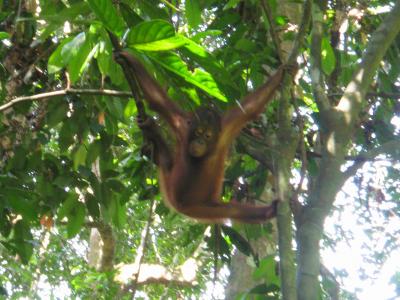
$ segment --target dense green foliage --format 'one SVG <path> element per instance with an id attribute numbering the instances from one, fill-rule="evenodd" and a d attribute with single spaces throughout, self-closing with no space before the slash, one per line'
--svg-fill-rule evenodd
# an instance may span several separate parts
<path id="1" fill-rule="evenodd" d="M 312 22 L 304 27 L 299 44 L 295 43 L 303 12 L 303 1 L 284 1 L 289 7 L 280 6 L 278 1 L 199 1 L 112 1 L 108 0 L 64 1 L 53 0 L 21 1 L 0 1 L 0 62 L 0 292 L 15 297 L 41 297 L 52 294 L 54 287 L 64 287 L 58 297 L 111 299 L 118 296 L 129 297 L 129 292 L 138 290 L 151 299 L 182 299 L 210 297 L 206 285 L 214 280 L 215 263 L 228 265 L 235 249 L 254 259 L 254 278 L 259 281 L 256 287 L 248 286 L 247 290 L 262 299 L 279 299 L 281 283 L 273 255 L 260 257 L 248 241 L 263 238 L 273 240 L 275 229 L 271 224 L 211 228 L 179 216 L 163 205 L 158 187 L 156 167 L 141 153 L 143 138 L 135 122 L 137 110 L 120 66 L 113 59 L 113 51 L 107 30 L 113 33 L 140 59 L 173 99 L 188 111 L 211 103 L 221 111 L 239 102 L 249 91 L 263 83 L 268 75 L 281 64 L 294 45 L 299 57 L 300 70 L 293 87 L 290 79 L 286 80 L 287 90 L 280 93 L 286 97 L 272 103 L 262 118 L 244 130 L 231 152 L 224 187 L 224 199 L 265 199 L 265 194 L 280 190 L 282 195 L 314 209 L 295 216 L 298 243 L 302 248 L 302 220 L 321 212 L 316 228 L 334 211 L 345 211 L 344 206 L 334 207 L 333 200 L 347 180 L 352 181 L 358 192 L 350 195 L 356 200 L 351 208 L 362 224 L 375 224 L 375 213 L 384 219 L 383 224 L 391 224 L 400 214 L 399 146 L 400 114 L 399 74 L 400 40 L 398 35 L 386 51 L 371 70 L 371 82 L 359 87 L 363 100 L 357 104 L 349 123 L 335 119 L 333 108 L 343 100 L 343 94 L 358 69 L 362 55 L 370 47 L 372 35 L 383 21 L 393 1 L 356 1 L 315 1 L 312 11 Z M 139 263 L 163 265 L 171 272 L 192 258 L 197 261 L 196 280 L 160 282 L 153 285 L 134 280 L 124 288 L 115 278 L 118 264 L 130 264 L 139 259 Z M 386 247 L 365 253 L 378 268 L 398 245 L 399 229 L 385 231 Z M 95 245 L 90 242 L 94 227 L 98 229 L 110 256 L 96 266 L 87 262 L 86 255 Z M 323 276 L 318 298 L 329 299 L 332 276 Z M 324 246 L 333 247 L 345 237 L 338 234 L 324 238 Z M 366 227 L 371 239 L 382 230 L 381 224 Z M 332 131 L 337 152 L 333 153 L 329 146 Z M 331 270 L 336 277 L 347 278 L 340 270 Z M 353 299 L 354 294 L 342 291 L 343 299 Z M 278 183 L 283 179 L 287 179 L 286 191 Z M 370 169 L 356 173 L 366 162 Z M 332 178 L 330 188 L 324 189 L 326 183 Z M 279 155 L 283 155 L 287 165 L 282 164 Z M 383 178 L 376 179 L 376 173 L 382 173 Z M 375 166 L 376 161 L 390 162 Z"/>

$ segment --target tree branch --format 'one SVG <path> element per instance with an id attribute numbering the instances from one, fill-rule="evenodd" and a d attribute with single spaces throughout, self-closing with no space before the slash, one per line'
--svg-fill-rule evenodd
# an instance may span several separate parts
<path id="1" fill-rule="evenodd" d="M 47 100 L 49 98 L 57 97 L 61 96 L 78 94 L 87 95 L 103 95 L 117 97 L 132 97 L 132 93 L 130 92 L 112 90 L 104 89 L 80 89 L 68 88 L 66 89 L 43 93 L 30 96 L 26 96 L 15 98 L 8 102 L 0 106 L 0 112 L 4 111 L 9 108 L 13 106 L 22 102 Z"/>
<path id="2" fill-rule="evenodd" d="M 261 0 L 261 5 L 265 14 L 267 17 L 269 25 L 270 30 L 270 34 L 273 42 L 277 51 L 278 56 L 281 64 L 282 62 L 283 64 L 284 56 L 282 52 L 282 51 L 279 37 L 277 33 L 277 29 L 272 15 L 271 10 L 268 4 L 265 0 Z"/>
<path id="3" fill-rule="evenodd" d="M 388 159 L 384 158 L 376 158 L 376 156 L 365 155 L 365 153 L 361 153 L 358 155 L 345 155 L 344 160 L 348 161 L 361 162 L 361 163 L 369 161 L 371 162 L 382 161 L 388 161 Z M 308 151 L 306 152 L 307 156 L 307 157 L 316 158 L 322 158 L 322 154 L 316 152 Z M 301 150 L 298 150 L 297 153 L 296 158 L 300 159 L 301 160 L 302 159 Z M 371 152 L 365 152 L 369 154 Z M 391 152 L 390 154 L 394 153 L 395 152 Z M 385 154 L 383 153 L 377 153 L 380 154 Z"/>
<path id="4" fill-rule="evenodd" d="M 343 95 L 337 106 L 337 110 L 343 113 L 344 117 L 342 124 L 348 128 L 352 128 L 353 125 L 357 123 L 362 106 L 363 101 L 379 65 L 387 50 L 400 31 L 400 1 L 396 1 L 395 6 L 372 35 L 358 68 L 355 72 L 351 81 L 347 86 Z M 344 143 L 349 139 L 352 132 L 352 130 L 343 130 L 345 131 L 342 138 Z"/>
<path id="5" fill-rule="evenodd" d="M 291 52 L 290 52 L 287 63 L 292 64 L 296 63 L 296 59 L 299 54 L 300 50 L 304 43 L 305 37 L 308 32 L 309 25 L 311 20 L 311 7 L 312 1 L 310 0 L 306 0 L 303 7 L 303 14 L 302 19 L 297 36 L 293 43 Z"/>
<path id="6" fill-rule="evenodd" d="M 313 20 L 312 24 L 311 45 L 311 72 L 311 78 L 313 90 L 314 97 L 317 104 L 321 112 L 328 111 L 331 107 L 324 86 L 325 84 L 322 73 L 321 56 L 321 47 L 324 30 L 324 25 L 325 23 L 323 19 L 324 15 L 324 9 L 325 3 L 315 3 L 313 6 Z"/>
<path id="7" fill-rule="evenodd" d="M 366 93 L 366 95 L 368 98 L 373 97 L 387 98 L 400 99 L 400 92 L 396 93 L 396 92 L 391 93 L 383 92 L 370 92 Z M 334 96 L 343 96 L 343 93 L 331 93 L 327 95 L 331 97 Z"/>
<path id="8" fill-rule="evenodd" d="M 389 142 L 388 142 L 368 151 L 357 156 L 359 160 L 355 160 L 355 163 L 351 166 L 344 172 L 343 173 L 344 178 L 346 179 L 354 175 L 363 164 L 367 161 L 374 161 L 377 156 L 383 154 L 391 155 L 394 156 L 398 156 L 400 159 L 400 141 L 394 140 Z"/>
<path id="9" fill-rule="evenodd" d="M 151 284 L 174 285 L 179 286 L 192 287 L 197 285 L 196 277 L 191 275 L 196 274 L 197 266 L 194 264 L 194 269 L 190 269 L 193 265 L 193 259 L 189 258 L 183 265 L 171 271 L 165 266 L 157 264 L 142 264 L 139 274 L 136 274 L 137 266 L 134 264 L 121 264 L 116 267 L 117 273 L 114 280 L 119 283 L 126 286 L 126 290 L 132 290 L 132 285 L 128 283 L 136 278 L 137 278 L 136 286 Z M 190 270 L 190 276 L 187 275 L 186 270 Z"/>

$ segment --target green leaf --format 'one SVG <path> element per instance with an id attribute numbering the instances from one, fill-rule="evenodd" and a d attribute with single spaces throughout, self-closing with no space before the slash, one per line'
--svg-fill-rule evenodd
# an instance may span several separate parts
<path id="1" fill-rule="evenodd" d="M 101 204 L 103 204 L 107 202 L 106 196 L 107 196 L 106 194 L 102 193 L 102 188 L 100 182 L 99 182 L 97 177 L 92 173 L 91 172 L 89 179 L 91 187 L 93 190 L 94 196 L 97 202 Z"/>
<path id="2" fill-rule="evenodd" d="M 50 128 L 54 127 L 62 121 L 63 121 L 66 116 L 67 116 L 68 106 L 66 102 L 62 102 L 58 101 L 56 104 L 55 102 L 53 108 L 51 111 L 52 113 L 46 115 L 47 119 L 47 124 Z"/>
<path id="3" fill-rule="evenodd" d="M 124 184 L 120 181 L 116 179 L 108 179 L 106 182 L 108 189 L 109 187 L 111 191 L 112 190 L 118 193 L 122 193 L 125 189 L 125 188 Z"/>
<path id="4" fill-rule="evenodd" d="M 121 14 L 124 20 L 130 28 L 131 27 L 135 26 L 138 24 L 144 21 L 142 17 L 139 15 L 133 10 L 131 8 L 128 4 L 121 2 L 119 4 L 119 11 Z"/>
<path id="5" fill-rule="evenodd" d="M 223 233 L 229 237 L 233 245 L 235 245 L 237 249 L 245 255 L 248 256 L 252 255 L 253 251 L 250 244 L 249 243 L 241 234 L 231 227 L 225 226 L 221 226 Z"/>
<path id="6" fill-rule="evenodd" d="M 165 8 L 161 8 L 159 7 L 160 1 L 158 0 L 139 0 L 136 2 L 140 3 L 140 8 L 143 13 L 143 15 L 147 16 L 151 19 L 163 19 L 168 20 L 170 19 L 170 15 Z"/>
<path id="7" fill-rule="evenodd" d="M 173 26 L 169 22 L 162 20 L 152 20 L 150 21 L 145 21 L 140 23 L 131 30 L 128 34 L 127 41 L 128 45 L 132 44 L 141 43 L 145 43 L 164 39 L 169 38 L 175 36 L 175 31 Z"/>
<path id="8" fill-rule="evenodd" d="M 72 41 L 73 37 L 69 37 L 62 41 L 62 42 L 51 55 L 48 61 L 48 72 L 51 74 L 55 73 L 59 71 L 64 67 L 66 66 L 66 61 L 62 53 L 63 47 L 67 44 Z"/>
<path id="9" fill-rule="evenodd" d="M 195 42 L 187 38 L 184 38 L 187 42 L 184 47 L 180 50 L 182 54 L 188 57 L 193 61 L 197 63 L 203 67 L 205 71 L 209 72 L 215 76 L 218 81 L 226 86 L 231 86 L 230 88 L 233 89 L 237 87 L 232 86 L 232 82 L 230 79 L 230 75 L 218 60 L 210 53 L 203 47 Z"/>
<path id="10" fill-rule="evenodd" d="M 118 98 L 114 98 L 108 97 L 103 96 L 103 102 L 107 103 L 106 104 L 107 109 L 111 116 L 112 116 L 117 119 L 118 119 L 123 115 L 124 111 L 124 107 L 125 101 Z"/>
<path id="11" fill-rule="evenodd" d="M 124 117 L 127 119 L 132 118 L 130 117 L 136 116 L 137 110 L 137 108 L 134 100 L 129 100 L 126 106 L 125 105 L 124 113 Z"/>
<path id="12" fill-rule="evenodd" d="M 27 220 L 32 221 L 36 218 L 37 214 L 36 206 L 32 192 L 26 190 L 10 187 L 2 189 L 2 193 L 4 198 L 15 213 L 22 215 L 23 218 Z"/>
<path id="13" fill-rule="evenodd" d="M 10 37 L 10 35 L 6 32 L 0 32 L 0 40 L 9 39 Z"/>
<path id="14" fill-rule="evenodd" d="M 180 58 L 180 57 L 172 53 L 161 53 L 156 56 L 152 56 L 152 59 L 167 69 L 186 80 L 188 82 L 196 86 L 206 92 L 220 101 L 227 102 L 226 98 L 221 92 L 212 76 L 208 73 L 197 68 L 193 74 L 188 69 L 186 65 Z"/>
<path id="15" fill-rule="evenodd" d="M 198 0 L 186 0 L 185 3 L 185 9 L 186 17 L 191 28 L 196 28 L 201 22 L 201 11 L 200 6 Z"/>
<path id="16" fill-rule="evenodd" d="M 194 81 L 189 81 L 191 82 L 212 96 L 224 102 L 227 102 L 227 98 L 222 94 L 216 82 L 210 73 L 204 71 L 200 69 L 195 69 L 194 75 L 193 77 Z"/>
<path id="17" fill-rule="evenodd" d="M 243 51 L 249 53 L 255 53 L 257 50 L 257 46 L 255 42 L 245 38 L 241 38 L 243 39 L 239 39 L 235 45 L 235 49 Z"/>
<path id="18" fill-rule="evenodd" d="M 214 225 L 214 228 L 213 233 L 210 237 L 206 237 L 205 240 L 206 241 L 208 246 L 213 252 L 218 253 L 219 256 L 221 260 L 226 262 L 230 260 L 231 252 L 231 245 L 229 239 L 222 236 L 220 230 L 218 230 L 219 225 Z"/>
<path id="19" fill-rule="evenodd" d="M 110 69 L 110 65 L 113 63 L 112 54 L 111 56 L 112 50 L 110 44 L 104 42 L 100 42 L 98 45 L 98 51 L 96 57 L 97 62 L 101 73 L 104 75 L 108 74 Z"/>
<path id="20" fill-rule="evenodd" d="M 277 285 L 278 286 L 280 285 L 280 281 L 278 276 L 275 271 L 276 261 L 275 263 L 274 256 L 272 255 L 262 259 L 258 268 L 254 271 L 253 276 L 254 279 L 257 280 L 264 279 L 265 281 L 268 285 L 273 284 Z"/>
<path id="21" fill-rule="evenodd" d="M 41 2 L 41 7 L 42 11 L 39 18 L 43 18 L 46 24 L 40 34 L 40 40 L 43 41 L 47 40 L 50 35 L 55 31 L 63 27 L 66 21 L 73 23 L 78 18 L 85 15 L 90 13 L 90 9 L 86 1 L 81 1 L 74 3 L 69 2 L 67 8 L 60 2 L 49 1 L 47 4 Z"/>
<path id="22" fill-rule="evenodd" d="M 322 40 L 321 46 L 322 62 L 322 68 L 325 74 L 329 75 L 335 70 L 336 62 L 336 58 L 333 50 L 328 39 L 329 38 L 324 37 Z"/>
<path id="23" fill-rule="evenodd" d="M 71 174 L 67 173 L 56 177 L 53 181 L 52 184 L 61 188 L 64 189 L 69 186 L 73 183 L 73 178 L 69 175 Z"/>
<path id="24" fill-rule="evenodd" d="M 76 126 L 77 125 L 72 122 L 64 122 L 59 133 L 59 141 L 58 143 L 61 151 L 64 152 L 68 150 L 68 147 L 74 143 L 74 136 L 76 133 Z"/>
<path id="25" fill-rule="evenodd" d="M 28 153 L 27 150 L 20 146 L 14 150 L 14 156 L 9 160 L 7 168 L 16 171 L 23 171 L 26 166 Z"/>
<path id="26" fill-rule="evenodd" d="M 13 243 L 16 251 L 20 257 L 23 263 L 26 264 L 30 261 L 29 260 L 33 253 L 33 237 L 30 231 L 30 229 L 27 223 L 23 220 L 19 220 L 14 226 L 14 238 Z"/>
<path id="27" fill-rule="evenodd" d="M 77 202 L 76 204 L 70 212 L 68 216 L 67 233 L 68 237 L 71 238 L 77 234 L 80 230 L 81 229 L 85 219 L 85 216 L 86 212 L 84 204 L 81 202 Z"/>
<path id="28" fill-rule="evenodd" d="M 95 141 L 89 145 L 87 153 L 86 160 L 87 165 L 91 165 L 99 156 L 101 152 L 101 142 L 98 140 Z"/>
<path id="29" fill-rule="evenodd" d="M 170 38 L 169 38 L 152 42 L 133 45 L 130 45 L 139 50 L 148 51 L 165 51 L 174 49 L 179 48 L 185 45 L 187 41 L 180 36 L 175 36 Z"/>
<path id="30" fill-rule="evenodd" d="M 73 57 L 77 56 L 80 50 L 86 39 L 86 35 L 83 31 L 77 35 L 71 40 L 64 44 L 61 50 L 60 56 L 65 64 L 68 64 Z"/>
<path id="31" fill-rule="evenodd" d="M 165 21 L 161 20 L 153 20 L 151 21 L 143 22 L 139 24 L 135 27 L 128 33 L 127 40 L 127 45 L 130 47 L 146 51 L 162 51 L 169 50 L 181 47 L 187 43 L 187 42 L 182 36 L 176 35 L 173 26 L 169 23 Z"/>
<path id="32" fill-rule="evenodd" d="M 279 291 L 279 286 L 278 286 L 274 284 L 268 284 L 262 283 L 252 288 L 249 292 L 249 294 L 258 295 L 262 296 L 261 300 L 273 300 L 277 299 L 276 296 L 270 295 L 272 296 L 266 296 L 266 294 L 271 293 L 278 293 Z"/>
<path id="33" fill-rule="evenodd" d="M 284 25 L 288 24 L 288 18 L 285 16 L 277 16 L 275 19 L 276 24 L 280 26 L 284 26 Z"/>
<path id="34" fill-rule="evenodd" d="M 229 0 L 227 4 L 224 6 L 223 10 L 227 10 L 231 8 L 235 8 L 241 1 L 242 0 Z"/>
<path id="35" fill-rule="evenodd" d="M 121 35 L 125 27 L 124 21 L 115 8 L 111 0 L 88 0 L 89 5 L 96 15 L 107 28 L 119 37 Z"/>
<path id="36" fill-rule="evenodd" d="M 62 204 L 59 210 L 57 215 L 59 220 L 60 220 L 69 215 L 74 206 L 78 203 L 78 195 L 72 192 L 71 194 L 70 192 L 67 198 Z"/>
<path id="37" fill-rule="evenodd" d="M 86 158 L 87 154 L 87 150 L 85 145 L 81 144 L 75 153 L 73 157 L 74 167 L 75 170 L 78 170 L 78 167 L 81 165 L 85 165 Z"/>
<path id="38" fill-rule="evenodd" d="M 100 216 L 100 210 L 99 203 L 95 197 L 91 194 L 87 194 L 85 198 L 85 203 L 89 213 L 93 218 L 98 219 Z"/>
<path id="39" fill-rule="evenodd" d="M 115 205 L 114 208 L 113 218 L 113 222 L 118 228 L 122 228 L 126 223 L 126 217 L 127 213 L 126 210 L 126 206 L 120 203 L 122 202 L 119 201 L 119 197 L 114 197 L 114 201 L 113 201 Z"/>
<path id="40" fill-rule="evenodd" d="M 212 36 L 218 36 L 222 35 L 223 31 L 219 30 L 207 30 L 205 31 L 204 31 L 197 33 L 193 36 L 191 38 L 193 42 L 198 43 L 203 39 Z"/>
<path id="41" fill-rule="evenodd" d="M 111 44 L 109 43 L 100 42 L 98 45 L 98 49 L 97 53 L 96 58 L 97 63 L 102 74 L 103 75 L 109 76 L 113 83 L 119 86 L 123 82 L 123 78 L 124 78 L 121 67 L 113 61 L 112 52 L 113 50 Z"/>
<path id="42" fill-rule="evenodd" d="M 185 37 L 181 37 L 184 38 L 186 41 L 185 48 L 193 54 L 194 54 L 199 57 L 206 58 L 210 58 L 215 60 L 215 59 L 205 48 L 193 41 Z"/>
<path id="43" fill-rule="evenodd" d="M 92 48 L 91 42 L 86 37 L 82 43 L 77 45 L 77 47 L 73 53 L 74 54 L 71 58 L 67 66 L 70 76 L 71 83 L 75 83 L 86 68 L 89 62 L 98 50 L 98 45 Z"/>

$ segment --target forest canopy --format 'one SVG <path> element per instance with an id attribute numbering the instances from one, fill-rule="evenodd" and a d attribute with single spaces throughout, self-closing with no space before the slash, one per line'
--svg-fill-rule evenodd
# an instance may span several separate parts
<path id="1" fill-rule="evenodd" d="M 262 0 L 258 1 L 172 0 L 113 1 L 109 0 L 9 0 L 0 2 L 0 296 L 9 299 L 184 299 L 394 299 L 400 296 L 400 201 L 400 34 L 400 1 Z M 227 161 L 217 163 L 225 169 L 221 192 L 221 203 L 241 202 L 244 206 L 277 204 L 276 218 L 259 224 L 197 222 L 164 205 L 156 163 L 151 153 L 158 144 L 150 143 L 140 126 L 142 110 L 160 129 L 160 136 L 168 148 L 176 146 L 171 126 L 146 103 L 146 93 L 134 68 L 121 66 L 115 56 L 117 46 L 129 53 L 144 67 L 172 104 L 190 115 L 205 107 L 221 115 L 230 110 L 247 112 L 240 103 L 283 67 L 286 71 L 270 102 L 258 117 L 242 129 L 227 152 Z M 200 187 L 212 185 L 206 175 L 195 179 L 181 178 L 174 182 L 199 182 Z M 194 186 L 194 196 L 202 193 Z"/>

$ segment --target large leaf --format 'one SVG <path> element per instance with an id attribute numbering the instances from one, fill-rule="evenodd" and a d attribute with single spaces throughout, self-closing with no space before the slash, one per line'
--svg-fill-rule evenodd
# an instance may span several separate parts
<path id="1" fill-rule="evenodd" d="M 64 63 L 68 64 L 73 57 L 77 56 L 80 50 L 80 49 L 85 42 L 86 40 L 86 33 L 82 32 L 78 34 L 70 41 L 69 41 L 63 45 L 62 49 L 60 54 Z"/>
<path id="2" fill-rule="evenodd" d="M 97 50 L 97 47 L 92 47 L 91 43 L 84 32 L 82 32 L 75 36 L 72 40 L 62 43 L 51 56 L 48 63 L 48 67 L 50 74 L 58 71 L 65 66 L 67 65 L 70 76 L 71 82 L 74 83 L 80 76 Z"/>
<path id="3" fill-rule="evenodd" d="M 36 218 L 36 213 L 37 213 L 35 204 L 33 200 L 33 195 L 31 191 L 10 187 L 5 187 L 1 193 L 6 202 L 12 209 L 14 213 L 20 214 L 23 218 L 27 220 L 32 221 Z"/>
<path id="4" fill-rule="evenodd" d="M 174 49 L 179 48 L 185 45 L 187 41 L 180 36 L 178 35 L 173 37 L 148 43 L 137 44 L 130 45 L 139 50 L 148 51 L 165 51 Z"/>
<path id="5" fill-rule="evenodd" d="M 185 39 L 186 43 L 181 50 L 184 54 L 193 60 L 201 65 L 205 70 L 217 75 L 219 80 L 223 82 L 228 85 L 232 83 L 229 79 L 229 74 L 219 61 L 210 53 L 202 46 L 195 42 L 187 38 L 181 37 Z"/>
<path id="6" fill-rule="evenodd" d="M 161 20 L 152 20 L 150 21 L 146 21 L 140 23 L 136 26 L 128 33 L 127 40 L 128 45 L 133 44 L 137 44 L 151 42 L 164 39 L 170 38 L 175 36 L 175 31 L 173 26 L 169 22 Z"/>
<path id="7" fill-rule="evenodd" d="M 104 76 L 108 75 L 114 84 L 119 85 L 123 82 L 123 77 L 124 79 L 123 73 L 119 65 L 115 63 L 114 58 L 113 60 L 112 53 L 113 49 L 110 43 L 106 43 L 102 41 L 98 43 L 98 50 L 96 53 L 96 60 L 98 64 L 100 71 Z M 104 39 L 108 39 L 104 33 L 101 33 Z"/>
<path id="8" fill-rule="evenodd" d="M 158 62 L 157 63 L 184 79 L 188 82 L 196 86 L 215 98 L 224 102 L 228 102 L 226 98 L 221 92 L 212 76 L 208 73 L 199 69 L 195 69 L 194 73 L 190 72 L 186 64 L 176 54 L 170 53 L 161 53 L 158 55 L 151 58 Z"/>
<path id="9" fill-rule="evenodd" d="M 62 52 L 64 46 L 71 42 L 73 38 L 71 37 L 64 39 L 62 42 L 51 55 L 48 61 L 48 71 L 50 74 L 55 73 L 59 71 L 64 67 L 65 67 L 67 62 L 66 57 L 64 57 Z"/>
<path id="10" fill-rule="evenodd" d="M 175 35 L 175 31 L 172 25 L 166 21 L 160 20 L 153 20 L 151 21 L 143 22 L 134 27 L 128 34 L 127 39 L 127 46 L 135 48 L 139 50 L 150 51 L 164 51 L 173 49 L 181 47 L 188 42 L 182 37 L 178 35 Z"/>
<path id="11" fill-rule="evenodd" d="M 93 48 L 89 39 L 85 39 L 84 43 L 80 45 L 79 51 L 72 57 L 67 67 L 69 71 L 70 75 L 70 79 L 72 83 L 76 82 L 80 77 L 81 75 L 88 65 L 90 61 L 95 54 L 98 48 L 97 45 Z"/>
<path id="12" fill-rule="evenodd" d="M 117 12 L 111 0 L 88 0 L 89 5 L 96 15 L 108 29 L 118 36 L 122 34 L 125 26 L 124 22 L 121 16 Z"/>

